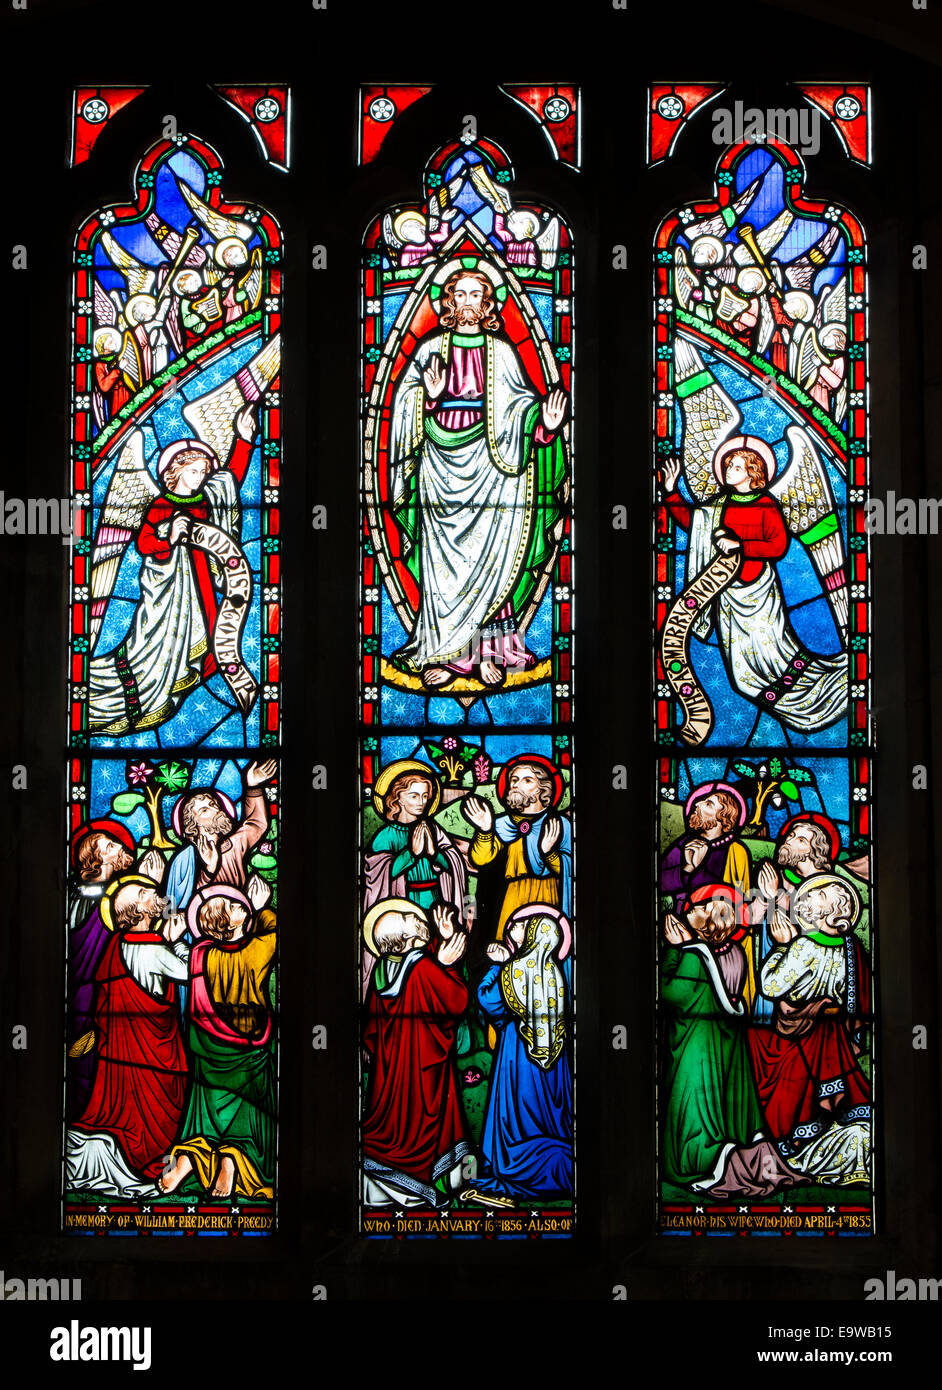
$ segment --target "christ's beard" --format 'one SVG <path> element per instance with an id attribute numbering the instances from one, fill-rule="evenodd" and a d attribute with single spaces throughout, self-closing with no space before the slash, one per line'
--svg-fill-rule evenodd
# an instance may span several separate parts
<path id="1" fill-rule="evenodd" d="M 689 819 L 689 828 L 698 831 L 705 831 L 713 829 L 717 826 L 718 818 L 699 807 L 695 807 Z"/>
<path id="2" fill-rule="evenodd" d="M 483 311 L 470 306 L 465 306 L 457 309 L 457 323 L 461 325 L 476 326 L 483 318 Z"/>

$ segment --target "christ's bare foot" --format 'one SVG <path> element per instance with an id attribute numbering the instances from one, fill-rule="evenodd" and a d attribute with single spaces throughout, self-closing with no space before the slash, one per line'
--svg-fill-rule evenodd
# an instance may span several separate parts
<path id="1" fill-rule="evenodd" d="M 425 668 L 422 674 L 422 680 L 425 685 L 431 687 L 439 687 L 449 682 L 454 679 L 454 673 L 443 667 L 437 666 L 430 666 Z"/>
<path id="2" fill-rule="evenodd" d="M 231 1195 L 235 1177 L 235 1167 L 231 1157 L 224 1155 L 221 1161 L 219 1171 L 211 1191 L 211 1195 L 219 1197 L 227 1197 Z"/>
<path id="3" fill-rule="evenodd" d="M 174 1191 L 192 1170 L 193 1166 L 189 1157 L 185 1154 L 178 1154 L 169 1172 L 161 1176 L 157 1181 L 157 1186 L 162 1193 L 168 1194 Z"/>
<path id="4" fill-rule="evenodd" d="M 491 686 L 496 686 L 502 683 L 505 678 L 505 671 L 502 667 L 498 667 L 494 662 L 487 660 L 481 662 L 479 669 L 479 678 L 485 684 Z"/>

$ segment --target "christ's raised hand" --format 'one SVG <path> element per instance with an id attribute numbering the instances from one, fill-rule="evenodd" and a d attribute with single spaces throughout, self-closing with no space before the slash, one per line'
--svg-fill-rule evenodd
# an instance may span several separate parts
<path id="1" fill-rule="evenodd" d="M 677 458 L 667 459 L 664 465 L 662 473 L 662 479 L 664 490 L 669 494 L 675 492 L 681 473 L 681 463 Z"/>
<path id="2" fill-rule="evenodd" d="M 428 364 L 423 373 L 423 378 L 427 395 L 430 400 L 434 401 L 438 399 L 444 391 L 446 383 L 446 376 L 444 362 L 439 354 L 433 353 L 429 359 Z"/>
<path id="3" fill-rule="evenodd" d="M 566 413 L 567 399 L 566 393 L 561 389 L 555 388 L 542 403 L 542 422 L 545 430 L 549 433 L 555 433 L 561 424 Z"/>

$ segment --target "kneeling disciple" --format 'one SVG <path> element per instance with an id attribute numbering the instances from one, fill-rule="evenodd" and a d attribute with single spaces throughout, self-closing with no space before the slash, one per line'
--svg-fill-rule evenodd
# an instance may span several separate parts
<path id="1" fill-rule="evenodd" d="M 249 880 L 248 898 L 235 888 L 218 886 L 196 892 L 188 910 L 189 925 L 197 940 L 190 953 L 189 1048 L 192 1059 L 192 1087 L 179 1141 L 171 1151 L 172 1167 L 157 1185 L 163 1193 L 173 1192 L 191 1172 L 216 1197 L 238 1196 L 270 1200 L 273 1195 L 276 1097 L 273 1019 L 268 994 L 268 979 L 273 966 L 277 940 L 275 914 L 265 908 L 271 890 L 259 877 Z"/>
<path id="2" fill-rule="evenodd" d="M 493 942 L 487 953 L 493 963 L 478 987 L 478 1001 L 486 1018 L 498 1032 L 499 1040 L 491 1075 L 482 1145 L 485 1169 L 474 1187 L 465 1190 L 461 1197 L 497 1208 L 572 1195 L 573 1166 L 572 1074 L 568 1054 L 568 1004 L 566 978 L 561 964 L 569 952 L 571 937 L 568 921 L 553 908 L 535 905 L 520 909 L 507 921 L 503 943 Z"/>

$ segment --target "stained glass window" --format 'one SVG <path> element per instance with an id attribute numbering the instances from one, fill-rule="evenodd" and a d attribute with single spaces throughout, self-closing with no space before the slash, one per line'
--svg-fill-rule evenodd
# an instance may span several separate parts
<path id="1" fill-rule="evenodd" d="M 571 486 L 572 246 L 565 220 L 551 208 L 514 198 L 511 161 L 500 147 L 484 137 L 446 145 L 427 164 L 421 200 L 391 207 L 370 225 L 364 238 L 360 826 L 362 893 L 356 989 L 363 1002 L 361 1125 L 362 1231 L 373 1238 L 419 1234 L 569 1235 L 573 1228 L 573 1037 L 574 1003 Z"/>
<path id="2" fill-rule="evenodd" d="M 63 1221 L 65 1230 L 114 1234 L 262 1232 L 273 1229 L 277 1111 L 277 958 L 278 762 L 280 743 L 280 556 L 279 552 L 281 240 L 277 224 L 262 208 L 226 199 L 221 159 L 195 136 L 178 135 L 149 149 L 135 170 L 132 202 L 99 210 L 80 227 L 75 248 L 72 471 L 73 525 L 68 751 L 68 879 Z"/>
<path id="3" fill-rule="evenodd" d="M 858 1234 L 872 1231 L 874 1213 L 871 846 L 870 648 L 868 547 L 863 515 L 868 485 L 867 291 L 864 231 L 840 203 L 808 196 L 801 157 L 781 140 L 730 145 L 719 160 L 714 198 L 684 204 L 661 223 L 654 253 L 656 495 L 654 517 L 655 700 L 658 816 L 660 1230 L 673 1235 L 746 1231 Z"/>

